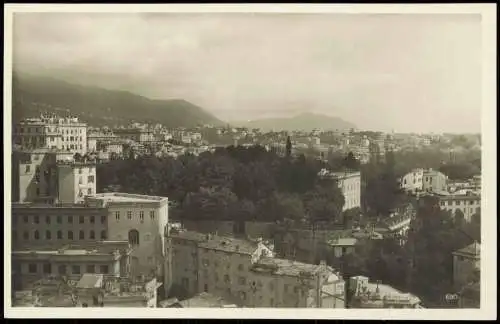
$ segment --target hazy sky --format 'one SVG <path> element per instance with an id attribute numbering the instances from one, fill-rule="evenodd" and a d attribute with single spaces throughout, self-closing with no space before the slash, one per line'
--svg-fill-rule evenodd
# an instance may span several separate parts
<path id="1" fill-rule="evenodd" d="M 203 107 L 226 121 L 296 114 L 308 111 L 336 116 L 352 122 L 362 129 L 407 131 L 462 132 L 480 131 L 481 87 L 481 19 L 479 15 L 284 14 L 180 14 L 176 13 L 142 14 L 16 13 L 14 20 L 14 62 L 16 69 L 37 73 L 45 73 L 88 84 L 122 89 L 153 98 L 183 98 Z"/>

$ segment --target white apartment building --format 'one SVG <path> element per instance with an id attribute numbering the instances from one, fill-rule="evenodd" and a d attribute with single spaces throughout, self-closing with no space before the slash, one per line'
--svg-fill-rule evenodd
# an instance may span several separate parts
<path id="1" fill-rule="evenodd" d="M 41 148 L 56 149 L 83 154 L 87 153 L 87 124 L 79 121 L 76 117 L 63 118 L 42 116 L 38 118 L 29 118 L 21 121 L 14 126 L 13 131 L 13 135 L 14 143 L 19 145 L 24 149 L 37 149 Z"/>
<path id="2" fill-rule="evenodd" d="M 400 180 L 400 187 L 406 191 L 415 193 L 424 191 L 425 192 L 443 192 L 447 190 L 447 177 L 442 173 L 436 170 L 430 169 L 415 169 L 403 176 Z"/>
<path id="3" fill-rule="evenodd" d="M 325 169 L 323 169 L 317 174 L 321 177 L 333 179 L 337 181 L 338 186 L 341 190 L 343 194 L 345 199 L 345 203 L 343 209 L 344 210 L 361 207 L 361 172 L 331 172 Z"/>
<path id="4" fill-rule="evenodd" d="M 168 220 L 168 198 L 162 197 L 120 193 L 100 193 L 93 196 L 85 197 L 86 202 L 90 205 L 107 208 L 108 236 L 108 240 L 127 240 L 133 245 L 132 259 L 132 263 L 131 267 L 135 273 L 132 275 L 149 274 L 154 273 L 161 276 L 163 275 L 164 256 L 164 233 Z"/>

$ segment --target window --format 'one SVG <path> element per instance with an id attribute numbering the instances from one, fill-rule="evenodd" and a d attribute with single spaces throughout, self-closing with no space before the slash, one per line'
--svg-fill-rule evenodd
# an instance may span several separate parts
<path id="1" fill-rule="evenodd" d="M 80 266 L 78 265 L 73 265 L 72 268 L 72 274 L 80 274 Z"/>
<path id="2" fill-rule="evenodd" d="M 127 211 L 127 217 L 128 219 L 132 219 L 132 211 Z"/>
<path id="3" fill-rule="evenodd" d="M 79 184 L 82 184 L 83 182 L 82 177 L 79 177 Z"/>
<path id="4" fill-rule="evenodd" d="M 95 216 L 91 216 L 90 219 L 90 223 L 93 224 L 95 223 Z"/>
<path id="5" fill-rule="evenodd" d="M 92 230 L 91 229 L 89 236 L 90 239 L 95 239 L 95 232 Z"/>
<path id="6" fill-rule="evenodd" d="M 92 188 L 88 188 L 87 193 L 88 195 L 92 195 Z"/>
<path id="7" fill-rule="evenodd" d="M 35 264 L 29 264 L 29 273 L 37 273 L 37 265 Z"/>
<path id="8" fill-rule="evenodd" d="M 444 200 L 443 202 L 442 200 L 440 203 L 441 206 L 444 206 L 445 204 Z"/>
<path id="9" fill-rule="evenodd" d="M 57 230 L 57 239 L 63 239 L 62 233 L 63 232 L 59 230 L 58 232 Z"/>
<path id="10" fill-rule="evenodd" d="M 46 216 L 46 223 L 48 224 L 52 223 L 51 222 L 50 216 Z"/>
<path id="11" fill-rule="evenodd" d="M 208 284 L 204 284 L 204 292 L 208 292 Z"/>
<path id="12" fill-rule="evenodd" d="M 115 215 L 116 220 L 119 220 L 120 218 L 120 213 L 121 212 L 117 211 L 116 210 Z"/>
<path id="13" fill-rule="evenodd" d="M 80 188 L 78 195 L 80 197 L 84 196 L 83 195 L 83 193 L 81 189 Z"/>
<path id="14" fill-rule="evenodd" d="M 92 175 L 90 176 L 88 176 L 88 183 L 94 183 L 94 176 Z"/>
<path id="15" fill-rule="evenodd" d="M 25 169 L 25 173 L 30 173 L 31 171 L 31 166 L 30 165 L 26 165 Z"/>
<path id="16" fill-rule="evenodd" d="M 39 196 L 40 194 L 40 190 L 37 186 L 36 191 L 36 196 Z"/>
<path id="17" fill-rule="evenodd" d="M 39 224 L 39 216 L 34 216 L 34 220 L 35 224 Z"/>
<path id="18" fill-rule="evenodd" d="M 104 230 L 102 231 L 101 232 L 101 239 L 104 240 L 107 238 L 106 231 Z"/>
<path id="19" fill-rule="evenodd" d="M 56 221 L 59 225 L 60 224 L 62 223 L 62 217 L 61 216 L 57 216 Z"/>
<path id="20" fill-rule="evenodd" d="M 34 237 L 37 241 L 39 238 L 39 232 L 36 230 L 34 233 Z"/>
<path id="21" fill-rule="evenodd" d="M 59 265 L 58 268 L 58 272 L 61 276 L 62 275 L 66 274 L 66 266 L 64 265 Z"/>
<path id="22" fill-rule="evenodd" d="M 68 238 L 69 240 L 73 240 L 73 232 L 72 231 L 68 231 Z"/>
<path id="23" fill-rule="evenodd" d="M 474 202 L 472 200 L 468 203 L 471 205 L 473 205 Z"/>
<path id="24" fill-rule="evenodd" d="M 24 223 L 28 223 L 29 219 L 28 221 L 28 216 L 26 215 L 22 217 L 24 218 L 23 219 Z"/>
<path id="25" fill-rule="evenodd" d="M 78 171 L 79 174 L 82 174 L 82 168 L 79 168 Z"/>
<path id="26" fill-rule="evenodd" d="M 80 224 L 84 224 L 84 216 L 79 216 L 79 222 Z"/>
<path id="27" fill-rule="evenodd" d="M 95 266 L 93 265 L 87 265 L 86 270 L 87 273 L 95 273 Z"/>
<path id="28" fill-rule="evenodd" d="M 51 265 L 50 263 L 46 263 L 48 264 L 43 264 L 43 273 L 50 274 L 52 272 Z"/>
<path id="29" fill-rule="evenodd" d="M 29 240 L 29 232 L 25 231 L 23 233 L 23 239 L 25 240 Z"/>
<path id="30" fill-rule="evenodd" d="M 128 234 L 129 243 L 132 245 L 139 245 L 139 232 L 136 230 L 130 230 Z"/>
<path id="31" fill-rule="evenodd" d="M 82 230 L 80 230 L 79 233 L 79 239 L 81 240 L 85 239 L 84 231 Z"/>
<path id="32" fill-rule="evenodd" d="M 103 274 L 108 274 L 108 272 L 109 270 L 107 265 L 101 265 L 100 268 L 100 273 Z"/>
<path id="33" fill-rule="evenodd" d="M 105 224 L 106 220 L 106 216 L 101 216 L 101 224 Z"/>
<path id="34" fill-rule="evenodd" d="M 49 240 L 51 239 L 51 232 L 50 231 L 46 231 L 46 239 Z"/>
<path id="35" fill-rule="evenodd" d="M 225 274 L 227 275 L 224 275 L 224 281 L 225 283 L 229 283 L 230 281 L 229 275 Z"/>
<path id="36" fill-rule="evenodd" d="M 140 215 L 139 216 L 141 221 L 145 220 L 144 219 L 144 211 L 140 211 Z"/>
<path id="37" fill-rule="evenodd" d="M 245 285 L 246 283 L 246 278 L 244 277 L 240 277 L 239 276 L 238 281 L 240 285 Z"/>
<path id="38" fill-rule="evenodd" d="M 68 223 L 71 224 L 73 223 L 73 218 L 74 217 L 70 216 L 68 218 Z"/>
<path id="39" fill-rule="evenodd" d="M 240 297 L 242 300 L 246 300 L 246 292 L 242 291 L 241 293 L 240 291 Z"/>
<path id="40" fill-rule="evenodd" d="M 149 212 L 151 220 L 154 220 L 155 216 L 155 212 L 153 211 L 151 211 Z"/>

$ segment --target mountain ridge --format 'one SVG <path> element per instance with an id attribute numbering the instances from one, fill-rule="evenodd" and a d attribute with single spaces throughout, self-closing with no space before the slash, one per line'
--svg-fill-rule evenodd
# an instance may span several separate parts
<path id="1" fill-rule="evenodd" d="M 340 118 L 311 112 L 304 112 L 288 117 L 277 117 L 257 119 L 245 121 L 233 121 L 229 123 L 239 126 L 254 128 L 259 128 L 268 131 L 272 130 L 279 131 L 291 131 L 295 130 L 310 131 L 316 129 L 320 129 L 325 131 L 332 130 L 347 130 L 353 128 L 358 128 L 352 123 L 344 120 Z"/>
<path id="2" fill-rule="evenodd" d="M 137 122 L 160 123 L 168 127 L 193 127 L 203 124 L 221 125 L 226 124 L 202 108 L 184 99 L 178 98 L 163 100 L 150 98 L 124 90 L 115 90 L 92 86 L 82 85 L 52 77 L 38 76 L 14 72 L 12 82 L 12 116 L 14 122 L 26 117 L 37 115 L 43 112 L 75 115 L 92 125 L 101 126 L 112 124 L 127 124 L 131 122 Z"/>

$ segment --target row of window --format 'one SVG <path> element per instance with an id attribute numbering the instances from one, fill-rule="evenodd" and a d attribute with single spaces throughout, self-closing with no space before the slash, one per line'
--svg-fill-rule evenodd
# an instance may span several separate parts
<path id="1" fill-rule="evenodd" d="M 457 206 L 463 203 L 465 205 L 467 205 L 467 201 L 469 201 L 469 205 L 479 204 L 481 202 L 478 200 L 455 200 L 454 203 L 454 205 L 458 205 Z M 440 205 L 443 206 L 447 205 L 449 206 L 453 205 L 453 201 L 452 200 L 444 201 L 444 200 L 440 202 Z"/>
<path id="2" fill-rule="evenodd" d="M 454 208 L 456 209 L 451 209 L 448 211 L 455 210 L 460 210 L 464 213 L 467 213 L 467 208 Z M 469 212 L 470 214 L 474 213 L 474 208 L 469 208 Z M 476 207 L 478 208 L 475 208 L 475 212 L 478 213 L 480 212 L 480 207 Z"/>
<path id="3" fill-rule="evenodd" d="M 91 224 L 95 224 L 96 222 L 96 216 L 78 216 L 78 223 L 81 224 L 85 224 L 85 218 L 89 218 L 88 222 Z M 40 224 L 40 216 L 38 215 L 33 215 L 33 223 L 36 224 Z M 53 219 L 53 216 L 45 216 L 45 223 L 47 224 L 51 224 Z M 56 223 L 59 224 L 63 224 L 63 216 L 59 215 L 57 216 L 56 217 Z M 68 224 L 73 224 L 73 217 L 77 217 L 75 216 L 67 216 L 66 220 Z M 23 222 L 25 223 L 29 223 L 29 220 L 30 216 L 28 215 L 24 215 L 23 218 Z M 100 219 L 101 224 L 105 224 L 106 222 L 106 216 L 101 216 Z M 16 223 L 18 217 L 14 217 L 12 222 Z"/>
<path id="4" fill-rule="evenodd" d="M 55 239 L 60 240 L 65 239 L 64 236 L 63 231 L 60 230 L 56 232 Z M 22 240 L 30 240 L 30 231 L 23 231 Z M 44 239 L 49 240 L 53 239 L 52 232 L 47 230 L 45 231 L 45 235 Z M 75 239 L 73 231 L 67 231 L 66 239 L 70 240 Z M 78 239 L 83 240 L 86 238 L 85 231 L 81 230 L 79 232 Z M 33 239 L 38 240 L 40 239 L 40 233 L 37 229 L 33 233 Z M 104 230 L 100 232 L 100 239 L 104 240 L 107 239 L 107 232 Z M 88 239 L 96 239 L 95 231 L 91 230 L 89 233 Z M 12 231 L 12 239 L 16 242 L 18 239 L 17 231 Z"/>
<path id="5" fill-rule="evenodd" d="M 28 272 L 32 274 L 38 273 L 39 265 L 35 263 L 29 263 L 28 266 Z M 52 274 L 52 264 L 46 263 L 42 265 L 42 272 L 46 274 Z M 66 265 L 60 265 L 57 267 L 59 275 L 64 275 L 68 274 L 68 270 Z M 71 274 L 81 274 L 81 265 L 71 265 Z M 109 274 L 109 265 L 100 265 L 98 268 L 100 274 Z M 86 273 L 96 273 L 97 266 L 93 265 L 88 265 L 85 267 Z"/>
<path id="6" fill-rule="evenodd" d="M 127 216 L 127 219 L 132 219 L 133 212 L 132 211 L 128 211 L 126 212 Z M 139 218 L 140 220 L 144 220 L 144 215 L 145 215 L 144 211 L 139 211 Z M 151 220 L 154 220 L 155 218 L 155 211 L 150 211 L 149 214 Z M 115 215 L 116 220 L 120 220 L 121 213 L 119 212 L 121 211 L 117 211 L 116 210 Z"/>
<path id="7" fill-rule="evenodd" d="M 69 150 L 74 149 L 78 149 L 78 145 L 72 145 L 74 144 L 68 145 L 65 146 L 63 143 L 62 147 L 63 151 L 65 149 Z M 80 144 L 79 147 L 80 151 L 81 150 L 83 149 L 83 145 Z"/>

